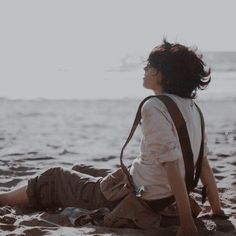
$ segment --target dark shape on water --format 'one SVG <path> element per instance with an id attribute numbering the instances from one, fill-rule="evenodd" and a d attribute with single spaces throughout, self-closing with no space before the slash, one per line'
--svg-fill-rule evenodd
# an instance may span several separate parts
<path id="1" fill-rule="evenodd" d="M 12 153 L 4 155 L 5 156 L 22 156 L 26 154 L 24 153 Z"/>
<path id="2" fill-rule="evenodd" d="M 212 168 L 214 174 L 215 173 L 216 174 L 217 173 L 221 173 L 221 171 L 220 171 L 216 168 Z"/>
<path id="3" fill-rule="evenodd" d="M 217 180 L 221 180 L 225 178 L 225 176 L 217 175 L 215 175 L 215 177 Z"/>
<path id="4" fill-rule="evenodd" d="M 230 157 L 232 155 L 222 153 L 218 153 L 217 156 L 220 157 Z"/>
<path id="5" fill-rule="evenodd" d="M 23 160 L 49 160 L 56 159 L 54 157 L 45 156 L 43 157 L 31 158 L 27 158 Z"/>
<path id="6" fill-rule="evenodd" d="M 26 158 L 18 160 L 15 160 L 15 162 L 21 162 L 30 161 L 45 160 L 49 160 L 56 159 L 54 157 L 44 156 L 45 157 L 40 157 L 30 158 Z"/>
<path id="7" fill-rule="evenodd" d="M 220 144 L 221 143 L 219 139 L 217 137 L 215 140 L 215 144 Z"/>
<path id="8" fill-rule="evenodd" d="M 23 171 L 32 170 L 32 168 L 31 167 L 21 166 L 13 166 L 9 167 L 10 170 L 17 171 Z"/>
<path id="9" fill-rule="evenodd" d="M 111 156 L 100 158 L 96 158 L 92 159 L 92 161 L 99 162 L 104 162 L 114 159 L 118 159 L 118 157 L 114 156 L 111 155 Z"/>
<path id="10" fill-rule="evenodd" d="M 65 162 L 60 162 L 61 165 L 67 165 L 71 166 L 72 164 L 73 163 Z"/>
<path id="11" fill-rule="evenodd" d="M 58 154 L 60 155 L 73 154 L 77 154 L 79 153 L 69 151 L 65 149 L 60 153 Z"/>
<path id="12" fill-rule="evenodd" d="M 54 149 L 57 149 L 61 147 L 57 145 L 55 145 L 47 144 L 46 146 L 50 147 Z"/>
<path id="13" fill-rule="evenodd" d="M 28 152 L 27 154 L 31 155 L 35 155 L 39 153 L 35 151 L 31 151 L 33 152 Z"/>
<path id="14" fill-rule="evenodd" d="M 1 181 L 0 183 L 0 187 L 11 187 L 16 186 L 20 181 L 21 183 L 22 179 L 15 179 L 17 178 L 13 179 L 7 182 L 2 183 Z"/>

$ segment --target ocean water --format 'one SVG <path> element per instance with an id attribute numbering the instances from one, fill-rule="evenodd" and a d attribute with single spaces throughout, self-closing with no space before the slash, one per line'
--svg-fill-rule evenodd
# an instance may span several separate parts
<path id="1" fill-rule="evenodd" d="M 203 54 L 203 58 L 207 65 L 211 68 L 212 72 L 211 76 L 212 80 L 207 90 L 199 92 L 199 99 L 210 100 L 235 100 L 236 96 L 236 52 L 208 52 Z"/>
<path id="2" fill-rule="evenodd" d="M 35 167 L 31 165 L 37 164 L 38 169 L 46 168 L 57 165 L 70 166 L 75 163 L 92 163 L 98 166 L 105 166 L 114 167 L 119 163 L 118 158 L 121 146 L 124 142 L 127 136 L 135 113 L 138 106 L 138 100 L 111 100 L 89 101 L 63 101 L 41 100 L 36 101 L 12 100 L 7 100 L 1 99 L 0 102 L 1 109 L 0 114 L 0 161 L 6 168 L 12 165 L 23 165 Z M 139 129 L 128 149 L 129 155 L 134 157 L 138 152 L 138 145 L 140 141 Z"/>
<path id="3" fill-rule="evenodd" d="M 119 156 L 121 148 L 125 141 L 129 133 L 138 105 L 141 100 L 137 99 L 82 101 L 57 101 L 43 100 L 33 101 L 5 100 L 1 99 L 0 104 L 0 166 L 6 168 L 12 165 L 25 165 L 30 167 L 42 169 L 57 165 L 70 166 L 76 163 L 80 163 L 95 164 L 96 166 L 114 168 L 119 164 Z M 228 138 L 233 142 L 226 145 L 234 145 L 236 140 L 235 105 L 235 101 L 199 101 L 201 107 L 205 115 L 206 123 L 206 128 L 209 133 L 209 142 L 213 150 L 218 138 L 225 138 L 226 132 Z M 136 132 L 125 152 L 126 163 L 129 164 L 136 155 L 139 154 L 139 146 L 141 139 L 141 132 L 138 127 Z M 227 146 L 223 147 L 227 150 Z"/>

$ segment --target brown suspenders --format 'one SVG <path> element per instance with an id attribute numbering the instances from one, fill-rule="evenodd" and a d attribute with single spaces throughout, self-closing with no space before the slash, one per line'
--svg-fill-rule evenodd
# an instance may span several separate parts
<path id="1" fill-rule="evenodd" d="M 135 191 L 135 187 L 131 176 L 129 172 L 124 164 L 122 159 L 124 150 L 127 145 L 132 137 L 141 119 L 141 109 L 144 103 L 151 98 L 156 98 L 161 100 L 165 105 L 173 121 L 177 131 L 179 139 L 184 161 L 185 167 L 185 180 L 188 193 L 194 189 L 197 185 L 201 171 L 201 167 L 203 156 L 205 126 L 204 125 L 204 121 L 202 113 L 199 107 L 195 104 L 199 112 L 201 119 L 201 125 L 202 137 L 200 150 L 196 166 L 195 177 L 194 174 L 194 170 L 193 155 L 190 141 L 189 136 L 187 129 L 186 123 L 178 107 L 174 101 L 170 97 L 166 95 L 154 95 L 145 98 L 140 104 L 138 109 L 136 115 L 134 122 L 129 135 L 121 151 L 120 157 L 120 161 L 121 167 L 134 191 Z M 172 196 L 167 198 L 151 201 L 149 205 L 156 210 L 161 210 L 175 201 L 174 196 Z"/>

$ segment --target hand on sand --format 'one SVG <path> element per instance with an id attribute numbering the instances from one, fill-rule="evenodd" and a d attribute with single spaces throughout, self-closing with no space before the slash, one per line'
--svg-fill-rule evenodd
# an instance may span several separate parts
<path id="1" fill-rule="evenodd" d="M 211 216 L 215 218 L 227 219 L 230 217 L 226 215 L 223 209 L 220 209 L 220 211 L 216 212 L 211 211 L 210 214 Z"/>
<path id="2" fill-rule="evenodd" d="M 208 217 L 222 219 L 227 219 L 230 217 L 226 215 L 223 209 L 219 210 L 221 211 L 213 212 L 212 210 L 209 212 L 200 213 L 199 217 L 200 216 L 201 217 Z"/>

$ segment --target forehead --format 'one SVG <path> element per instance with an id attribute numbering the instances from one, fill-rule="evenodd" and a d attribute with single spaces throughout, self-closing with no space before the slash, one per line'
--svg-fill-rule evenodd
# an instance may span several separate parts
<path id="1" fill-rule="evenodd" d="M 154 48 L 153 48 L 150 53 L 148 57 L 148 61 L 150 62 L 151 61 L 159 55 L 160 55 L 160 53 L 164 50 L 162 49 L 158 46 Z"/>

